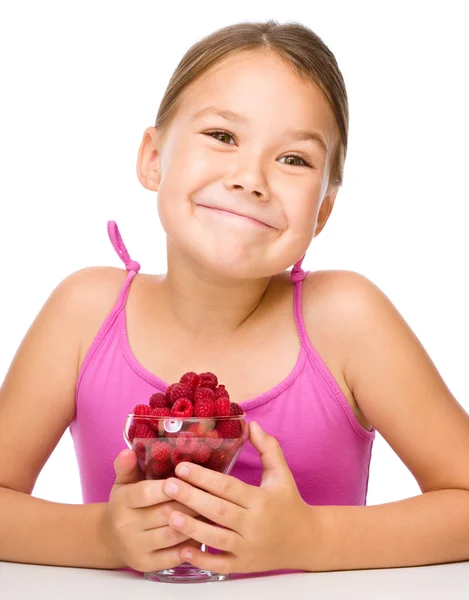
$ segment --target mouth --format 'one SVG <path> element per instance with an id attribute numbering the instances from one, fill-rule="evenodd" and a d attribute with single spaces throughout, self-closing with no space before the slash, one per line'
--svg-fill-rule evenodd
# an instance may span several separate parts
<path id="1" fill-rule="evenodd" d="M 244 220 L 250 223 L 259 227 L 272 229 L 272 227 L 266 223 L 239 213 L 235 211 L 225 209 L 221 209 L 200 204 L 196 206 L 198 206 L 223 215 L 228 217 L 240 219 Z"/>

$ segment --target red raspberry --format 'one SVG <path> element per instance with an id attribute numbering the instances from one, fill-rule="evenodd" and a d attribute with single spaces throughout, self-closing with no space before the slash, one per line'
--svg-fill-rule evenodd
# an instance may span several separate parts
<path id="1" fill-rule="evenodd" d="M 193 458 L 194 462 L 201 464 L 206 463 L 209 458 L 211 454 L 211 449 L 205 444 L 200 443 L 197 449 L 193 454 Z"/>
<path id="2" fill-rule="evenodd" d="M 171 408 L 173 403 L 171 399 L 171 395 L 172 391 L 177 384 L 175 383 L 176 384 L 171 384 L 166 390 L 165 395 L 167 403 L 167 406 Z"/>
<path id="3" fill-rule="evenodd" d="M 192 462 L 192 455 L 188 454 L 182 452 L 176 448 L 174 448 L 171 455 L 171 461 L 174 466 L 175 466 L 181 462 Z"/>
<path id="4" fill-rule="evenodd" d="M 199 376 L 194 372 L 187 372 L 180 378 L 179 383 L 183 383 L 188 385 L 193 389 L 194 389 L 198 386 L 199 382 Z"/>
<path id="5" fill-rule="evenodd" d="M 207 387 L 213 390 L 217 387 L 218 383 L 218 380 L 216 375 L 210 372 L 199 373 L 199 382 L 198 387 Z"/>
<path id="6" fill-rule="evenodd" d="M 128 433 L 128 437 L 131 442 L 132 442 L 135 437 L 135 434 L 137 425 L 134 420 L 129 428 Z"/>
<path id="7" fill-rule="evenodd" d="M 176 449 L 183 453 L 187 454 L 191 454 L 197 450 L 199 445 L 199 441 L 197 437 L 196 439 L 195 433 L 188 431 L 184 431 L 179 433 L 178 437 L 176 439 Z"/>
<path id="8" fill-rule="evenodd" d="M 234 416 L 243 415 L 244 415 L 244 412 L 241 406 L 238 404 L 234 402 L 231 402 L 230 405 L 230 415 Z"/>
<path id="9" fill-rule="evenodd" d="M 136 453 L 137 457 L 141 462 L 145 462 L 146 456 L 146 447 L 144 443 L 142 442 L 137 442 L 133 448 Z"/>
<path id="10" fill-rule="evenodd" d="M 225 397 L 220 397 L 215 400 L 215 415 L 218 416 L 230 416 L 230 402 L 229 398 Z"/>
<path id="11" fill-rule="evenodd" d="M 151 462 L 147 471 L 151 476 L 158 478 L 162 478 L 169 475 L 173 468 L 173 464 L 171 460 L 165 461 L 155 461 Z"/>
<path id="12" fill-rule="evenodd" d="M 193 399 L 194 404 L 202 400 L 208 399 L 212 401 L 213 402 L 215 398 L 213 390 L 209 388 L 205 387 L 200 387 L 195 390 L 194 394 Z"/>
<path id="13" fill-rule="evenodd" d="M 160 408 L 164 408 L 168 407 L 167 403 L 166 396 L 164 393 L 158 392 L 156 393 L 155 393 L 151 396 L 149 401 L 149 405 L 151 409 Z"/>
<path id="14" fill-rule="evenodd" d="M 173 405 L 178 399 L 183 398 L 187 398 L 192 401 L 193 395 L 193 390 L 191 386 L 185 383 L 176 383 L 171 393 L 171 400 Z"/>
<path id="15" fill-rule="evenodd" d="M 171 410 L 171 416 L 182 418 L 185 417 L 191 417 L 193 414 L 193 406 L 191 402 L 188 398 L 179 398 L 174 404 Z"/>
<path id="16" fill-rule="evenodd" d="M 190 425 L 186 430 L 194 433 L 197 438 L 203 438 L 208 431 L 212 430 L 215 426 L 215 420 L 207 420 L 194 423 Z"/>
<path id="17" fill-rule="evenodd" d="M 169 417 L 171 413 L 170 408 L 155 408 L 151 410 L 150 417 L 150 424 L 156 431 L 160 432 L 162 424 L 162 420 L 158 417 Z"/>
<path id="18" fill-rule="evenodd" d="M 145 438 L 143 439 L 151 438 L 155 437 L 155 433 L 153 429 L 151 428 L 149 424 L 144 423 L 142 424 L 137 424 L 137 426 L 135 432 L 135 438 Z"/>
<path id="19" fill-rule="evenodd" d="M 223 437 L 217 429 L 213 429 L 209 431 L 204 435 L 204 440 L 207 446 L 213 449 L 217 449 L 222 445 L 223 441 Z"/>
<path id="20" fill-rule="evenodd" d="M 205 466 L 211 469 L 216 471 L 223 472 L 229 464 L 231 457 L 228 453 L 223 450 L 213 450 Z"/>
<path id="21" fill-rule="evenodd" d="M 147 416 L 149 415 L 151 410 L 149 406 L 144 404 L 139 404 L 134 407 L 133 412 L 135 416 L 134 421 L 136 424 L 143 423 L 147 423 L 149 422 L 145 419 L 138 419 L 138 416 Z"/>
<path id="22" fill-rule="evenodd" d="M 213 401 L 206 397 L 205 399 L 195 402 L 193 412 L 193 417 L 212 417 L 216 414 L 215 411 L 215 406 Z"/>
<path id="23" fill-rule="evenodd" d="M 164 462 L 169 460 L 171 456 L 172 448 L 169 443 L 164 442 L 160 441 L 155 441 L 151 447 L 150 453 L 153 459 L 160 462 Z"/>
<path id="24" fill-rule="evenodd" d="M 224 385 L 220 385 L 214 390 L 215 394 L 215 398 L 223 397 L 227 397 L 230 398 L 229 394 L 226 389 Z"/>
<path id="25" fill-rule="evenodd" d="M 237 420 L 228 420 L 222 421 L 217 422 L 216 429 L 219 431 L 223 438 L 237 439 L 241 437 L 241 423 Z"/>

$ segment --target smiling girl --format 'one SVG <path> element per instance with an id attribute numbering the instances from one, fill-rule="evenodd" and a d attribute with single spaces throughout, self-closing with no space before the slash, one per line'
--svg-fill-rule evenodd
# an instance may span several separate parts
<path id="1" fill-rule="evenodd" d="M 56 288 L 30 328 L 11 365 L 0 392 L 0 560 L 145 571 L 171 568 L 184 562 L 219 573 L 252 573 L 285 569 L 319 571 L 422 565 L 469 559 L 469 417 L 450 392 L 423 347 L 386 295 L 365 277 L 353 271 L 305 271 L 300 267 L 310 244 L 326 225 L 342 182 L 348 131 L 348 104 L 344 82 L 333 54 L 316 34 L 298 23 L 239 23 L 214 32 L 189 49 L 172 76 L 160 106 L 155 125 L 145 130 L 138 154 L 137 175 L 141 184 L 157 196 L 159 216 L 167 239 L 167 273 L 143 274 L 129 255 L 114 221 L 108 222 L 109 237 L 126 268 L 86 268 L 70 275 Z M 188 371 L 216 373 L 249 418 L 251 437 L 229 476 L 192 464 L 180 463 L 176 477 L 163 481 L 142 481 L 133 451 L 123 449 L 122 428 L 127 413 Z M 366 507 L 370 457 L 376 430 L 380 432 L 413 474 L 423 494 L 407 500 Z M 74 439 L 85 504 L 71 505 L 48 502 L 31 496 L 36 477 L 68 426 Z M 213 551 L 198 550 L 202 542 Z"/>

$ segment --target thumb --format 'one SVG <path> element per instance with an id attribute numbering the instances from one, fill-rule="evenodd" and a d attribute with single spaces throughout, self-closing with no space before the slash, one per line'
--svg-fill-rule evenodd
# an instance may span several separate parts
<path id="1" fill-rule="evenodd" d="M 132 483 L 135 483 L 143 479 L 143 475 L 139 469 L 135 451 L 126 448 L 125 450 L 121 451 L 114 463 L 114 467 L 116 475 L 116 479 L 114 485 L 120 485 Z"/>
<path id="2" fill-rule="evenodd" d="M 292 477 L 290 470 L 287 464 L 281 447 L 276 438 L 263 431 L 259 424 L 253 421 L 250 425 L 250 440 L 252 444 L 259 453 L 263 469 L 263 473 L 261 487 L 265 487 L 277 482 L 284 477 L 288 473 Z"/>

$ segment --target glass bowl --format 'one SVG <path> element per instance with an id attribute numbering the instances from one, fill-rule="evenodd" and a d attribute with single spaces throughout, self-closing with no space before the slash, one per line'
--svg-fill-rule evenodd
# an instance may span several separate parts
<path id="1" fill-rule="evenodd" d="M 191 462 L 224 474 L 229 474 L 249 436 L 249 428 L 245 415 L 202 417 L 176 417 L 127 414 L 123 434 L 127 446 L 136 452 L 138 465 L 145 478 L 153 480 L 176 477 L 175 468 L 180 462 Z M 228 574 L 213 572 L 197 568 L 189 563 L 185 562 L 173 568 L 144 573 L 145 578 L 152 581 L 174 582 L 179 583 L 219 581 L 226 579 Z M 201 550 L 206 552 L 206 547 L 202 543 Z"/>

